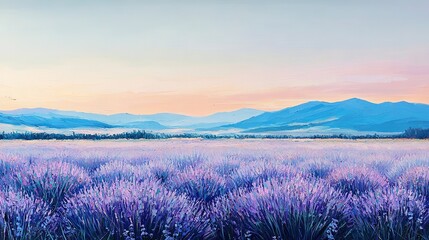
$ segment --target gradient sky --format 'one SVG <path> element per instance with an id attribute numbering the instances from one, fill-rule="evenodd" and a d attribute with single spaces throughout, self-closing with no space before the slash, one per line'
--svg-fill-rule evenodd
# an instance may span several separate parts
<path id="1" fill-rule="evenodd" d="M 269 110 L 279 109 L 311 100 L 335 101 L 353 97 L 359 97 L 375 102 L 404 100 L 414 102 L 429 103 L 429 1 L 371 1 L 367 0 L 353 1 L 331 0 L 276 1 L 228 0 L 208 1 L 111 1 L 107 0 L 33 1 L 0 0 L 0 110 L 39 107 L 106 113 L 128 112 L 135 113 L 173 112 L 194 115 L 201 115 L 247 107 Z"/>

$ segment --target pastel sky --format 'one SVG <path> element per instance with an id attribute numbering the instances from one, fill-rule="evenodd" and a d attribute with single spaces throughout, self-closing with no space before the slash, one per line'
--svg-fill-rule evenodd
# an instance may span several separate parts
<path id="1" fill-rule="evenodd" d="M 194 115 L 203 115 L 219 111 L 228 111 L 246 107 L 267 110 L 275 110 L 312 100 L 334 101 L 357 97 L 376 102 L 404 100 L 429 104 L 429 1 L 362 0 L 356 1 L 331 0 L 275 1 L 230 0 L 204 1 L 177 0 L 138 1 L 82 0 L 58 1 L 38 0 L 0 0 L 0 109 L 4 110 L 20 108 L 41 107 L 102 113 L 116 113 L 120 112 L 141 113 L 172 112 Z"/>

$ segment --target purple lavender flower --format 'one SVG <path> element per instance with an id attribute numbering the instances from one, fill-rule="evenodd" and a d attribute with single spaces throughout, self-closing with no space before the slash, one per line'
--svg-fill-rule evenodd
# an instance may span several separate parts
<path id="1" fill-rule="evenodd" d="M 250 192 L 238 191 L 220 199 L 214 203 L 211 209 L 211 220 L 214 237 L 216 239 L 233 239 L 240 238 L 263 239 L 324 239 L 331 235 L 341 234 L 345 229 L 346 220 L 344 212 L 348 203 L 348 198 L 339 192 L 319 181 L 309 181 L 300 177 L 293 179 L 281 181 L 272 180 L 261 185 L 255 186 L 254 190 Z"/>
<path id="2" fill-rule="evenodd" d="M 125 181 L 118 181 L 111 184 L 103 183 L 88 189 L 69 200 L 64 209 L 66 217 L 70 227 L 70 237 L 78 239 L 126 239 L 130 238 L 137 239 L 196 239 L 204 237 L 206 233 L 206 222 L 200 215 L 194 204 L 189 202 L 187 198 L 169 191 L 156 182 L 150 181 L 145 181 L 140 183 Z"/>
<path id="3" fill-rule="evenodd" d="M 200 164 L 206 160 L 206 157 L 200 154 L 192 154 L 194 155 L 189 155 L 177 156 L 171 159 L 170 161 L 172 162 L 176 169 L 180 170 L 181 171 L 185 170 L 189 168 L 195 168 Z"/>
<path id="4" fill-rule="evenodd" d="M 317 160 L 314 160 L 310 161 L 301 163 L 300 168 L 301 166 L 302 171 L 303 171 L 316 178 L 323 178 L 321 179 L 328 177 L 329 175 L 336 166 L 330 161 Z"/>
<path id="5" fill-rule="evenodd" d="M 399 178 L 398 183 L 401 186 L 405 188 L 410 189 L 421 195 L 426 199 L 426 203 L 429 207 L 429 167 L 415 167 L 410 169 L 406 172 Z"/>
<path id="6" fill-rule="evenodd" d="M 71 164 L 59 161 L 54 161 L 52 162 L 40 162 L 31 165 L 21 171 L 15 173 L 14 180 L 17 188 L 44 200 L 47 203 L 54 209 L 60 207 L 64 199 L 71 196 L 71 194 L 75 193 L 84 186 L 90 182 L 90 178 L 84 170 Z"/>
<path id="7" fill-rule="evenodd" d="M 350 208 L 348 211 L 350 214 L 350 219 L 353 226 L 351 234 L 354 239 L 425 239 L 424 236 L 428 237 L 429 231 L 429 216 L 422 199 L 412 192 L 402 188 L 395 187 L 390 189 L 381 189 L 374 191 L 370 191 L 366 194 L 358 196 L 355 195 L 350 203 Z"/>
<path id="8" fill-rule="evenodd" d="M 94 178 L 98 181 L 105 181 L 110 182 L 123 179 L 141 181 L 147 178 L 151 177 L 149 169 L 144 165 L 133 165 L 129 163 L 122 161 L 113 161 L 108 163 L 101 166 L 94 174 Z"/>
<path id="9" fill-rule="evenodd" d="M 266 181 L 279 179 L 281 180 L 294 178 L 302 174 L 294 167 L 278 163 L 263 163 L 253 162 L 240 167 L 231 177 L 229 182 L 230 188 L 237 189 L 242 188 L 250 191 L 254 185 Z"/>
<path id="10" fill-rule="evenodd" d="M 168 181 L 175 173 L 175 171 L 169 162 L 158 162 L 156 163 L 150 163 L 148 167 L 150 171 L 151 174 L 158 180 L 163 183 Z"/>
<path id="11" fill-rule="evenodd" d="M 53 219 L 50 217 L 51 213 L 48 206 L 42 201 L 26 195 L 21 192 L 5 191 L 7 192 L 0 192 L 0 226 L 2 230 L 0 233 L 0 239 L 43 239 L 43 237 L 47 237 L 51 229 L 50 228 Z"/>
<path id="12" fill-rule="evenodd" d="M 167 186 L 173 190 L 179 193 L 183 193 L 195 200 L 200 201 L 206 202 L 210 202 L 216 198 L 226 193 L 227 191 L 225 179 L 224 179 L 213 171 L 209 169 L 200 169 L 202 168 L 194 169 L 193 168 L 188 170 L 185 172 L 179 172 L 171 181 L 167 183 Z"/>
<path id="13" fill-rule="evenodd" d="M 236 172 L 239 168 L 240 166 L 240 162 L 231 160 L 232 161 L 230 161 L 223 160 L 218 162 L 212 163 L 213 164 L 209 167 L 213 168 L 214 171 L 221 176 L 225 176 L 226 177 L 230 176 Z"/>
<path id="14" fill-rule="evenodd" d="M 389 184 L 387 178 L 382 175 L 376 171 L 370 168 L 364 167 L 344 167 L 342 168 L 337 168 L 333 170 L 328 178 L 328 180 L 332 186 L 346 193 L 351 192 L 354 194 L 359 194 L 376 189 L 381 188 L 386 188 Z"/>

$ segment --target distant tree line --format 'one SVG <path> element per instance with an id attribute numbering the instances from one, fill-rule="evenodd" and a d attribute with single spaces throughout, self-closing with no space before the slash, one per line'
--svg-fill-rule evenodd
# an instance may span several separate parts
<path id="1" fill-rule="evenodd" d="M 406 130 L 404 134 L 403 134 L 405 138 L 425 139 L 428 139 L 429 137 L 429 129 L 415 128 L 410 128 Z"/>
<path id="2" fill-rule="evenodd" d="M 35 132 L 12 132 L 8 133 L 4 132 L 0 133 L 0 140 L 79 140 L 93 140 L 126 139 L 169 139 L 176 138 L 189 139 L 193 138 L 210 139 L 357 139 L 392 139 L 401 138 L 424 139 L 429 139 L 429 129 L 409 128 L 403 134 L 389 135 L 381 135 L 377 134 L 367 135 L 350 135 L 344 134 L 322 135 L 301 136 L 281 135 L 263 135 L 241 134 L 222 135 L 187 133 L 177 134 L 155 133 L 143 131 L 142 130 L 115 134 L 103 134 L 95 133 L 91 134 L 79 133 L 65 134 L 57 133 Z"/>
<path id="3" fill-rule="evenodd" d="M 142 131 L 134 131 L 132 132 L 127 132 L 116 134 L 96 134 L 98 133 L 90 134 L 79 133 L 65 134 L 56 133 L 36 132 L 16 132 L 6 133 L 4 132 L 0 134 L 0 139 L 13 140 L 11 139 L 34 140 L 93 140 L 116 139 L 159 139 L 164 138 L 162 134 L 159 134 Z"/>

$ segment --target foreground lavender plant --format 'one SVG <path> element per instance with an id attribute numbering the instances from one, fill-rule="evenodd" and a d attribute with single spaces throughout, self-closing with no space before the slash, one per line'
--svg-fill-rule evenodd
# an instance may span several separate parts
<path id="1" fill-rule="evenodd" d="M 206 233 L 206 221 L 202 219 L 196 207 L 183 196 L 178 195 L 165 189 L 156 182 L 146 181 L 140 183 L 125 181 L 118 181 L 111 184 L 101 184 L 86 190 L 84 192 L 69 200 L 64 209 L 69 226 L 68 236 L 75 239 L 196 239 L 203 238 Z"/>
<path id="2" fill-rule="evenodd" d="M 348 198 L 337 191 L 321 182 L 308 181 L 302 178 L 296 178 L 296 179 L 284 181 L 270 181 L 262 185 L 256 186 L 252 192 L 239 192 L 223 198 L 215 203 L 212 207 L 212 211 L 211 216 L 214 239 L 321 239 L 332 238 L 343 233 L 347 230 L 346 225 L 346 216 L 344 213 L 348 203 Z"/>
<path id="3" fill-rule="evenodd" d="M 391 189 L 371 191 L 366 194 L 359 196 L 355 196 L 350 203 L 350 210 L 351 222 L 353 225 L 351 236 L 355 239 L 407 239 L 411 240 L 416 239 L 427 239 L 429 236 L 429 216 L 422 199 L 412 192 L 402 188 L 395 187 Z"/>
<path id="4" fill-rule="evenodd" d="M 10 187 L 11 183 L 12 181 L 13 183 L 13 176 L 15 172 L 20 171 L 21 171 L 27 162 L 25 159 L 15 156 L 8 154 L 1 154 L 1 151 L 0 153 L 0 185 L 1 189 L 6 189 Z"/>
<path id="5" fill-rule="evenodd" d="M 402 175 L 398 181 L 400 186 L 402 186 L 408 189 L 410 189 L 414 191 L 418 194 L 423 196 L 425 198 L 427 206 L 429 206 L 429 167 L 417 167 L 410 169 L 403 175 L 403 177 Z"/>
<path id="6" fill-rule="evenodd" d="M 54 210 L 61 206 L 65 198 L 69 197 L 80 189 L 90 181 L 90 178 L 84 170 L 71 164 L 59 161 L 53 162 L 40 162 L 36 164 L 32 164 L 22 171 L 16 172 L 13 178 L 17 188 L 44 200 Z"/>
<path id="7" fill-rule="evenodd" d="M 12 239 L 16 240 L 33 239 L 43 239 L 49 235 L 50 229 L 53 219 L 50 217 L 51 213 L 48 206 L 42 201 L 26 195 L 20 192 L 7 191 L 5 192 L 0 192 L 0 229 L 1 227 L 0 235 L 0 239 Z"/>

